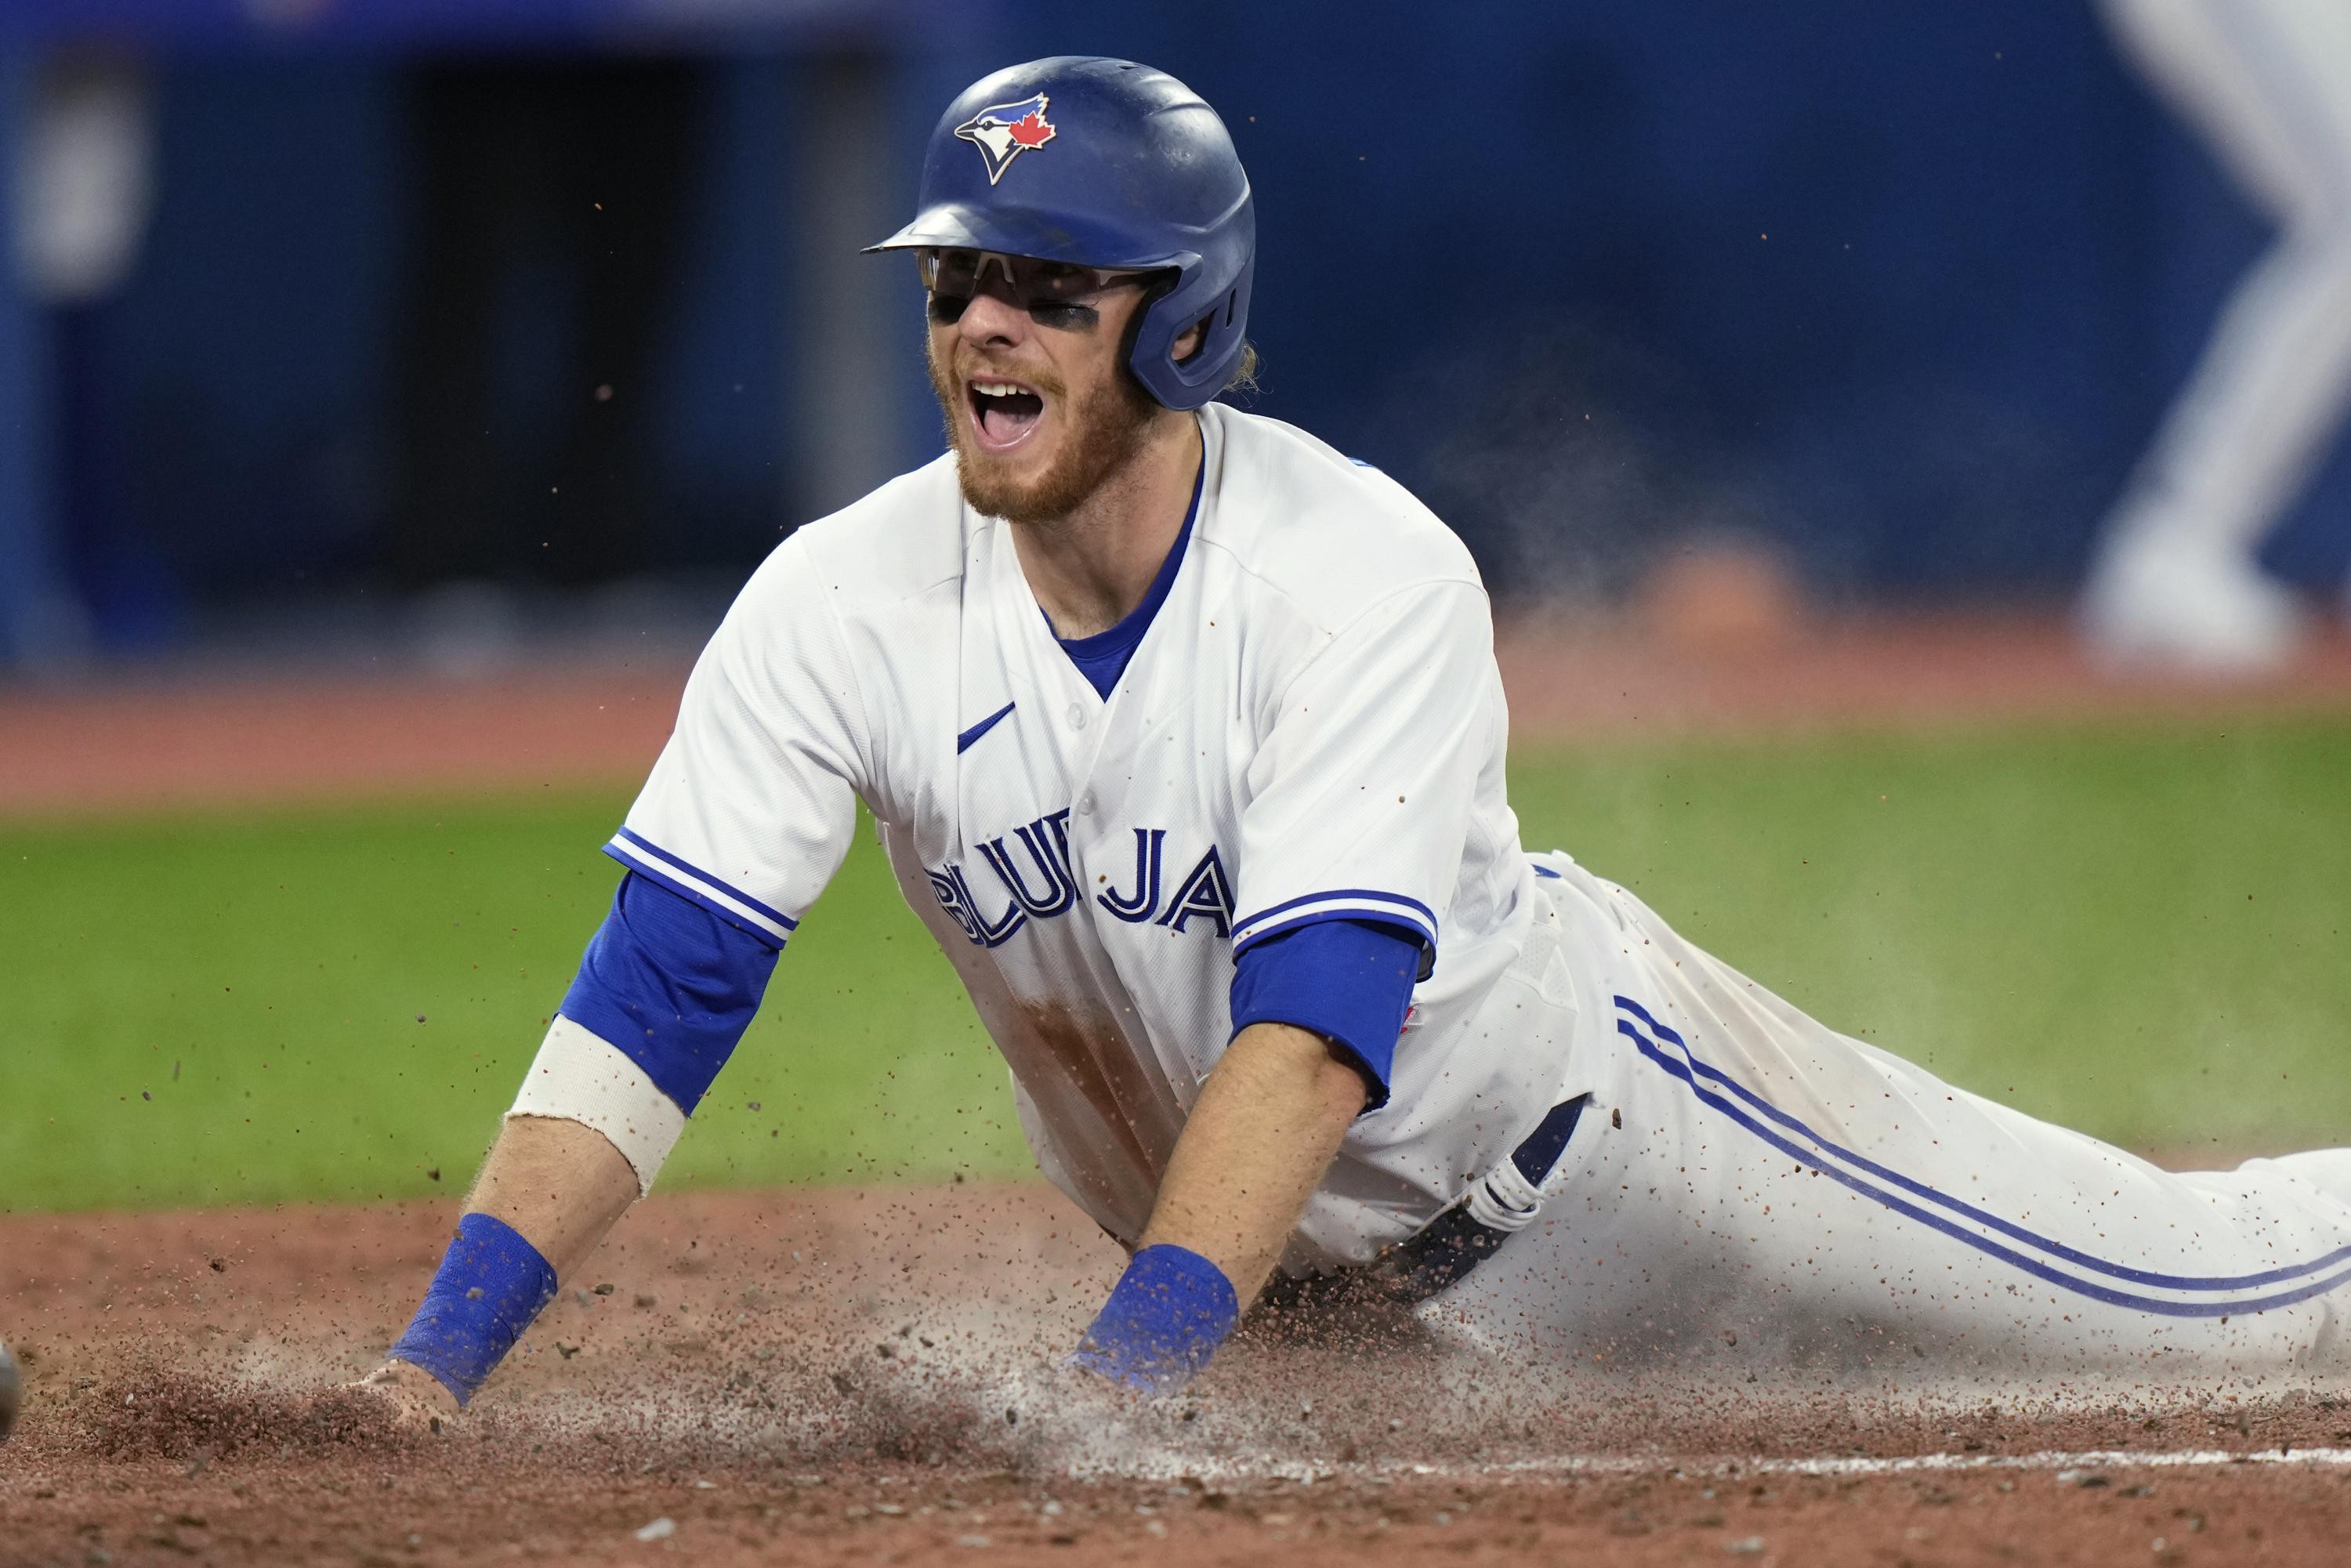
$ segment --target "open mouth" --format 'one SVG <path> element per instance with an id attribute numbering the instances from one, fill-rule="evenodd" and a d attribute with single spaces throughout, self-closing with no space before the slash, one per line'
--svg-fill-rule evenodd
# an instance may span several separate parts
<path id="1" fill-rule="evenodd" d="M 995 377 L 976 378 L 967 382 L 967 396 L 977 437 L 984 450 L 1004 452 L 1021 444 L 1035 431 L 1044 410 L 1042 396 L 1024 384 Z"/>

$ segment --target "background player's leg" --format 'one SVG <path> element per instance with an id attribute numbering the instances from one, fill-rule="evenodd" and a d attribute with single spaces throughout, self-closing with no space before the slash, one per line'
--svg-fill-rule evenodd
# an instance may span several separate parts
<path id="1" fill-rule="evenodd" d="M 0 1343 L 0 1441 L 5 1441 L 14 1427 L 22 1396 L 21 1377 L 14 1358 L 4 1343 Z"/>
<path id="2" fill-rule="evenodd" d="M 2230 298 L 2205 351 L 2108 526 L 2084 601 L 2085 624 L 2097 649 L 2116 659 L 2153 658 L 2217 669 L 2262 667 L 2285 656 L 2301 628 L 2293 598 L 2257 570 L 2254 551 L 2324 456 L 2351 400 L 2351 14 L 2327 0 L 2109 0 L 2106 12 L 2129 52 L 2280 224 L 2280 237 Z"/>

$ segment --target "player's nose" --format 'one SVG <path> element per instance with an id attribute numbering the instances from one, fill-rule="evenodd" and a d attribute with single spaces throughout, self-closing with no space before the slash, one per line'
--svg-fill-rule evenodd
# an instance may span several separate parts
<path id="1" fill-rule="evenodd" d="M 1012 302 L 998 287 L 984 287 L 969 300 L 957 322 L 960 337 L 976 345 L 1010 345 L 1024 341 L 1032 324 L 1025 308 Z"/>

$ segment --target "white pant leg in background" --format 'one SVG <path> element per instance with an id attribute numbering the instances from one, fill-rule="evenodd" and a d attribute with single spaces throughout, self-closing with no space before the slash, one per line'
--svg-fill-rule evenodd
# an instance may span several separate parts
<path id="1" fill-rule="evenodd" d="M 2147 658 L 2218 669 L 2260 669 L 2286 656 L 2301 627 L 2292 597 L 2258 572 L 2253 552 L 2328 453 L 2351 402 L 2351 7 L 2337 0 L 2104 0 L 2104 10 L 2124 52 L 2207 142 L 2280 229 L 2276 240 L 2229 298 L 2204 352 L 2108 524 L 2083 603 L 2085 628 L 2098 650 L 2123 661 Z"/>
<path id="2" fill-rule="evenodd" d="M 2278 1387 L 2351 1374 L 2351 1150 L 2251 1161 L 2236 1171 L 2174 1175 L 2099 1142 L 1950 1087 L 1913 1064 L 1827 1029 L 1681 939 L 1637 899 L 1554 858 L 1563 877 L 1544 883 L 1594 959 L 1579 965 L 1579 984 L 1607 990 L 1583 1002 L 1597 1090 L 1554 1176 L 1541 1217 L 1423 1314 L 1510 1357 L 1635 1372 L 1679 1370 L 1718 1386 L 1829 1374 L 1866 1385 L 1906 1386 L 1938 1376 L 2001 1381 L 2053 1376 L 2169 1395 L 2200 1383 Z"/>

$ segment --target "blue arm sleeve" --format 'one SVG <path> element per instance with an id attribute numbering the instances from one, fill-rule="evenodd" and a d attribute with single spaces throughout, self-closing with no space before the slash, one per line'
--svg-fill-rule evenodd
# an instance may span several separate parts
<path id="1" fill-rule="evenodd" d="M 1380 923 L 1334 918 L 1305 925 L 1248 947 L 1238 957 L 1231 994 L 1231 1019 L 1235 1035 L 1249 1025 L 1271 1020 L 1318 1032 L 1345 1050 L 1367 1081 L 1366 1111 L 1386 1103 L 1394 1054 L 1420 969 L 1423 947 L 1420 933 Z"/>
<path id="2" fill-rule="evenodd" d="M 661 1090 L 690 1115 L 747 1028 L 768 985 L 778 956 L 769 941 L 644 877 L 632 873 L 623 877 L 604 924 L 590 942 L 559 1011 L 634 1060 Z"/>

